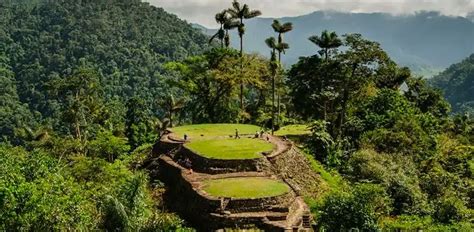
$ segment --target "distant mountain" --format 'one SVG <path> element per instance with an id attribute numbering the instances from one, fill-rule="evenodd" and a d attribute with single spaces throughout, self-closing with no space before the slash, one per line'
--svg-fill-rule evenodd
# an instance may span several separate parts
<path id="1" fill-rule="evenodd" d="M 347 33 L 360 33 L 367 38 L 380 42 L 384 49 L 401 65 L 407 66 L 417 73 L 430 76 L 461 60 L 474 52 L 474 23 L 469 18 L 444 16 L 434 12 L 422 12 L 414 15 L 398 16 L 382 13 L 347 13 L 319 11 L 304 16 L 280 18 L 285 22 L 290 21 L 294 23 L 294 31 L 287 34 L 285 39 L 290 43 L 291 48 L 284 57 L 284 64 L 294 64 L 300 56 L 315 54 L 318 48 L 308 41 L 309 36 L 319 34 L 325 29 L 335 31 L 340 35 Z M 264 42 L 265 38 L 274 35 L 270 26 L 273 20 L 272 18 L 258 18 L 246 22 L 247 30 L 245 39 L 246 51 L 254 51 L 266 55 L 270 53 Z M 233 35 L 232 46 L 238 46 L 237 35 Z M 206 30 L 210 35 L 214 30 Z"/>
<path id="2" fill-rule="evenodd" d="M 443 72 L 430 80 L 431 84 L 436 87 L 442 89 L 447 99 L 451 104 L 454 112 L 470 112 L 474 113 L 474 53 L 471 56 L 459 63 L 453 65 Z"/>

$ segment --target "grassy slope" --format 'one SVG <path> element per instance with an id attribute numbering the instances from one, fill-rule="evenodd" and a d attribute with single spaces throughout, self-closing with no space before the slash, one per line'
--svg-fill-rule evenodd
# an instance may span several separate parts
<path id="1" fill-rule="evenodd" d="M 220 197 L 245 198 L 258 198 L 274 196 L 278 196 L 283 194 L 289 191 L 289 187 L 285 184 L 281 182 L 265 178 L 257 177 L 252 177 L 250 178 L 233 178 L 221 179 L 205 181 L 204 190 L 209 194 L 213 196 Z"/>
<path id="2" fill-rule="evenodd" d="M 261 128 L 257 126 L 244 124 L 196 124 L 198 125 L 193 125 L 177 127 L 171 129 L 175 134 L 181 138 L 186 134 L 188 135 L 191 140 L 208 139 L 212 139 L 212 138 L 225 136 L 229 137 L 235 135 L 235 129 L 238 129 L 240 135 L 247 134 L 252 134 L 252 135 L 261 130 Z"/>
<path id="3" fill-rule="evenodd" d="M 260 153 L 273 150 L 274 145 L 258 139 L 243 138 L 241 139 L 232 139 L 210 140 L 202 140 L 194 141 L 190 143 L 185 145 L 187 147 L 197 153 L 203 156 L 208 158 L 221 159 L 250 159 L 259 158 L 263 155 Z"/>
<path id="4" fill-rule="evenodd" d="M 290 125 L 282 127 L 281 129 L 275 132 L 275 135 L 279 136 L 283 136 L 302 135 L 307 135 L 311 133 L 307 125 L 302 125 L 296 124 L 298 125 Z"/>

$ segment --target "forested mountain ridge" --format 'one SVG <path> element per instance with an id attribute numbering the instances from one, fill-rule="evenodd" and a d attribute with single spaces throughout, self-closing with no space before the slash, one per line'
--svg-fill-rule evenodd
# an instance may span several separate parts
<path id="1" fill-rule="evenodd" d="M 328 11 L 318 11 L 307 15 L 281 18 L 280 21 L 294 23 L 294 30 L 285 36 L 288 43 L 294 45 L 288 51 L 283 60 L 287 66 L 296 63 L 299 57 L 313 54 L 318 49 L 306 39 L 310 36 L 318 34 L 325 29 L 336 32 L 340 35 L 347 33 L 359 33 L 371 40 L 379 42 L 392 58 L 400 65 L 410 67 L 415 73 L 430 76 L 436 74 L 452 64 L 460 61 L 465 57 L 474 52 L 474 22 L 468 18 L 443 16 L 436 12 L 422 12 L 412 15 L 396 16 L 384 13 L 348 13 Z M 266 55 L 267 51 L 264 39 L 272 35 L 272 28 L 268 26 L 274 20 L 271 18 L 258 18 L 246 22 L 248 36 L 245 40 L 248 49 Z M 232 41 L 234 47 L 238 47 L 238 41 Z"/>
<path id="2" fill-rule="evenodd" d="M 62 131 L 67 131 L 68 124 L 59 119 L 67 104 L 73 104 L 69 98 L 71 94 L 66 85 L 79 69 L 91 70 L 99 83 L 97 92 L 101 96 L 94 100 L 107 101 L 107 105 L 116 104 L 109 110 L 102 110 L 99 114 L 120 112 L 116 107 L 123 108 L 128 99 L 134 97 L 139 98 L 156 114 L 158 110 L 156 99 L 167 94 L 162 64 L 169 61 L 181 59 L 188 56 L 201 53 L 207 45 L 208 37 L 175 16 L 166 12 L 162 9 L 137 0 L 130 1 L 120 0 L 106 1 L 13 1 L 1 2 L 0 15 L 0 60 L 3 73 L 8 71 L 9 83 L 16 83 L 7 87 L 17 96 L 22 109 L 37 121 L 49 121 L 50 125 Z M 16 125 L 13 116 L 7 116 L 2 120 L 9 120 L 17 130 L 21 130 L 21 125 Z M 114 115 L 116 123 L 123 124 L 123 115 Z M 8 134 L 13 133 L 11 128 L 4 135 Z M 122 125 L 112 125 L 118 127 Z"/>
<path id="3" fill-rule="evenodd" d="M 474 54 L 473 54 L 467 58 L 460 63 L 454 64 L 447 69 L 443 72 L 436 76 L 430 81 L 432 85 L 443 90 L 445 96 L 447 100 L 451 103 L 454 112 L 474 112 Z"/>
<path id="4" fill-rule="evenodd" d="M 147 174 L 137 169 L 138 163 L 150 153 L 151 145 L 157 137 L 156 128 L 161 123 L 156 119 L 163 115 L 162 98 L 170 93 L 166 83 L 170 77 L 163 68 L 165 63 L 201 53 L 208 47 L 208 37 L 175 16 L 139 0 L 58 1 L 29 0 L 1 1 L 0 6 L 0 231 L 64 231 L 93 230 L 114 231 L 118 229 L 130 231 L 173 231 L 182 229 L 182 221 L 174 215 L 163 210 L 161 194 L 163 188 L 149 183 Z"/>

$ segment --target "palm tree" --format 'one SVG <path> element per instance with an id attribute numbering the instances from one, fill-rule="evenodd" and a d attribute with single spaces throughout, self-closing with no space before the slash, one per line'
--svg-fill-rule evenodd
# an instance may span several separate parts
<path id="1" fill-rule="evenodd" d="M 279 20 L 274 20 L 272 24 L 272 27 L 275 32 L 278 33 L 278 43 L 276 49 L 278 52 L 278 64 L 281 65 L 281 56 L 282 52 L 284 54 L 287 49 L 289 49 L 289 45 L 288 44 L 283 42 L 283 34 L 287 33 L 293 29 L 293 24 L 290 22 L 286 22 L 288 23 L 281 24 Z M 278 101 L 278 115 L 280 115 L 280 94 L 278 94 L 277 99 L 278 97 L 277 103 Z"/>
<path id="2" fill-rule="evenodd" d="M 186 101 L 185 99 L 178 99 L 176 100 L 174 96 L 171 94 L 167 97 L 160 101 L 160 105 L 162 105 L 162 107 L 166 109 L 167 113 L 167 116 L 169 120 L 169 126 L 172 127 L 173 127 L 173 114 L 179 111 L 183 108 L 184 108 Z"/>
<path id="3" fill-rule="evenodd" d="M 274 20 L 272 26 L 272 27 L 277 34 L 278 32 L 278 44 L 283 44 L 283 34 L 284 34 L 292 30 L 293 28 L 293 24 L 290 22 L 289 22 L 282 24 L 277 20 Z M 281 63 L 281 53 L 285 53 L 285 50 L 290 48 L 288 47 L 281 47 L 280 49 L 276 49 L 278 50 L 278 62 Z"/>
<path id="4" fill-rule="evenodd" d="M 213 35 L 209 41 L 210 44 L 214 39 L 218 38 L 220 41 L 222 49 L 224 46 L 224 40 L 226 35 L 226 31 L 224 27 L 224 26 L 227 22 L 229 20 L 229 16 L 226 10 L 223 11 L 215 15 L 215 19 L 218 24 L 220 24 L 220 27 L 218 31 Z"/>
<path id="5" fill-rule="evenodd" d="M 238 28 L 238 32 L 240 39 L 240 44 L 241 72 L 243 75 L 243 37 L 245 33 L 245 28 L 244 19 L 249 19 L 260 16 L 261 12 L 258 10 L 250 10 L 250 9 L 247 4 L 242 5 L 237 1 L 239 0 L 234 0 L 232 4 L 232 8 L 228 9 L 228 11 L 227 11 L 230 15 L 232 19 L 239 20 Z M 240 78 L 242 78 L 240 86 L 240 102 L 241 110 L 244 111 L 243 96 L 244 83 L 243 82 L 243 77 Z"/>
<path id="6" fill-rule="evenodd" d="M 321 34 L 321 36 L 312 36 L 308 39 L 322 49 L 321 53 L 325 55 L 325 59 L 327 62 L 329 58 L 329 54 L 330 50 L 340 47 L 342 45 L 342 41 L 335 32 L 330 32 L 326 30 L 324 30 Z"/>
<path id="7" fill-rule="evenodd" d="M 239 27 L 240 22 L 230 19 L 228 19 L 224 25 L 225 35 L 224 39 L 226 48 L 229 48 L 230 44 L 230 39 L 229 30 L 232 30 Z"/>
<path id="8" fill-rule="evenodd" d="M 265 40 L 266 45 L 271 49 L 271 55 L 270 66 L 272 77 L 272 117 L 271 122 L 272 136 L 274 132 L 275 109 L 275 79 L 277 72 L 278 68 L 278 64 L 276 58 L 276 53 L 278 45 L 275 38 L 274 37 L 270 37 Z"/>

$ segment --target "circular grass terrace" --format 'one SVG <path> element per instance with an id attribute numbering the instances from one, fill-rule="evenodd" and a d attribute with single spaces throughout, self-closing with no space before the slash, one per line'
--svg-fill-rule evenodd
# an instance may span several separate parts
<path id="1" fill-rule="evenodd" d="M 190 143 L 185 144 L 185 147 L 189 149 L 195 153 L 206 158 L 212 159 L 229 160 L 234 160 L 255 159 L 262 158 L 262 152 L 270 152 L 274 149 L 274 145 L 259 139 L 242 138 L 240 139 L 227 139 L 205 140 L 200 140 L 194 141 Z"/>
<path id="2" fill-rule="evenodd" d="M 199 140 L 214 139 L 217 137 L 225 137 L 229 138 L 235 136 L 235 130 L 237 129 L 240 135 L 248 134 L 253 135 L 261 130 L 259 126 L 244 124 L 194 124 L 196 125 L 191 125 L 176 127 L 171 129 L 175 136 L 179 138 L 183 138 L 185 133 L 190 140 Z"/>
<path id="3" fill-rule="evenodd" d="M 236 178 L 232 178 L 218 179 L 207 180 L 203 182 L 203 190 L 208 194 L 214 197 L 236 198 L 239 199 L 254 199 L 259 198 L 274 197 L 286 194 L 290 191 L 290 188 L 284 183 L 280 181 L 267 178 L 263 177 L 240 177 Z"/>

